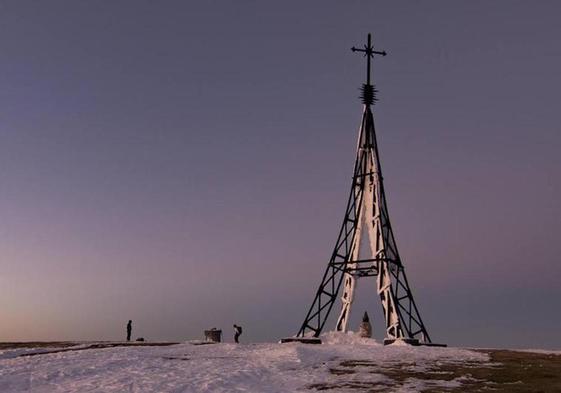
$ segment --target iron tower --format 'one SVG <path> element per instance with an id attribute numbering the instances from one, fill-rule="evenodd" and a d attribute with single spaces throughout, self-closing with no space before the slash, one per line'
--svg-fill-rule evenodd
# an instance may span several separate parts
<path id="1" fill-rule="evenodd" d="M 359 132 L 352 184 L 343 222 L 333 252 L 311 306 L 299 331 L 297 337 L 301 339 L 319 336 L 336 301 L 342 284 L 341 310 L 336 325 L 336 331 L 346 331 L 353 301 L 356 284 L 359 278 L 376 277 L 377 293 L 381 301 L 385 319 L 385 345 L 399 339 L 414 344 L 431 344 L 431 340 L 414 300 L 397 247 L 388 212 L 372 111 L 372 107 L 377 100 L 376 95 L 377 91 L 371 81 L 371 59 L 376 55 L 386 56 L 386 51 L 375 51 L 370 40 L 372 35 L 368 34 L 368 41 L 364 48 L 352 48 L 353 52 L 363 53 L 367 61 L 366 83 L 362 87 L 363 114 Z M 368 236 L 368 247 L 371 255 L 366 259 L 360 244 L 365 230 Z"/>

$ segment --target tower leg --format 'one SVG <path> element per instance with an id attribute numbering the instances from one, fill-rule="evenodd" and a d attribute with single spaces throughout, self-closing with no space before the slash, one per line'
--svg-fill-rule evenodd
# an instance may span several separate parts
<path id="1" fill-rule="evenodd" d="M 347 266 L 347 270 L 344 275 L 344 284 L 343 293 L 341 298 L 342 306 L 341 311 L 336 324 L 336 331 L 347 332 L 347 328 L 352 306 L 354 299 L 357 282 L 356 278 L 353 275 L 349 273 L 349 269 L 351 270 L 356 267 L 356 263 L 351 262 Z M 361 241 L 365 209 L 361 209 L 357 220 L 359 224 L 356 228 L 356 232 L 352 244 L 351 260 L 355 261 L 359 258 Z"/>
<path id="2" fill-rule="evenodd" d="M 354 293 L 356 285 L 356 279 L 350 273 L 345 273 L 344 278 L 344 285 L 343 294 L 341 299 L 342 303 L 342 308 L 337 322 L 336 331 L 347 332 L 348 321 L 354 299 Z"/>
<path id="3" fill-rule="evenodd" d="M 359 152 L 365 155 L 361 161 L 363 170 L 360 176 L 360 181 L 354 186 L 361 189 L 355 192 L 362 191 L 361 208 L 357 223 L 356 233 L 352 245 L 351 261 L 347 264 L 347 271 L 344 276 L 344 287 L 343 294 L 341 298 L 342 306 L 341 311 L 336 326 L 337 331 L 347 332 L 348 326 L 348 321 L 350 317 L 351 310 L 354 299 L 357 282 L 357 278 L 349 272 L 357 267 L 357 263 L 352 261 L 358 261 L 361 256 L 361 247 L 364 227 L 369 240 L 372 256 L 375 256 L 375 238 L 376 232 L 374 226 L 372 197 L 373 199 L 373 179 L 371 175 L 374 171 L 372 159 L 368 156 L 368 150 L 360 148 L 361 141 L 364 145 L 364 141 L 359 140 Z"/>
<path id="4" fill-rule="evenodd" d="M 401 327 L 399 315 L 396 307 L 392 290 L 392 285 L 388 262 L 379 262 L 379 272 L 377 280 L 378 293 L 380 297 L 383 309 L 386 326 L 386 338 L 395 340 L 395 339 L 403 337 L 403 332 Z"/>

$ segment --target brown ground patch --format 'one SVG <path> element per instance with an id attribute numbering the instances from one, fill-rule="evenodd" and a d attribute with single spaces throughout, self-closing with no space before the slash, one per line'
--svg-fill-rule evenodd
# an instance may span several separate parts
<path id="1" fill-rule="evenodd" d="M 21 354 L 20 357 L 27 357 L 64 352 L 77 351 L 89 350 L 94 349 L 99 349 L 119 347 L 125 347 L 132 346 L 136 347 L 141 346 L 168 346 L 178 344 L 176 343 L 152 343 L 140 342 L 128 343 L 125 342 L 121 343 L 98 343 L 76 348 L 67 348 L 59 349 L 48 351 L 25 354 Z"/>
<path id="2" fill-rule="evenodd" d="M 307 387 L 320 391 L 327 391 L 339 388 L 344 388 L 364 392 L 389 391 L 403 386 L 413 379 L 424 381 L 426 393 L 449 392 L 473 392 L 536 393 L 540 392 L 549 393 L 561 392 L 561 355 L 524 352 L 520 352 L 509 350 L 479 350 L 489 355 L 491 361 L 487 363 L 468 362 L 464 363 L 437 363 L 425 365 L 427 371 L 418 371 L 413 363 L 403 363 L 390 365 L 364 360 L 343 361 L 336 367 L 329 369 L 332 374 L 341 378 L 341 382 L 313 384 Z M 347 374 L 353 374 L 357 373 L 356 367 L 362 368 L 361 373 L 374 373 L 383 375 L 389 379 L 379 383 L 362 383 L 358 381 L 346 382 L 342 380 Z M 438 385 L 443 381 L 452 381 L 458 378 L 462 379 L 456 381 L 462 384 L 458 387 L 442 387 Z"/>
<path id="3" fill-rule="evenodd" d="M 0 350 L 16 349 L 31 348 L 62 348 L 75 346 L 80 344 L 76 342 L 60 341 L 62 342 L 8 342 L 0 343 Z"/>
<path id="4" fill-rule="evenodd" d="M 165 346 L 174 345 L 178 343 L 160 342 L 100 342 L 90 343 L 68 342 L 15 342 L 13 343 L 0 343 L 0 350 L 31 348 L 39 348 L 46 349 L 45 351 L 30 353 L 25 353 L 18 356 L 23 357 L 27 357 L 64 352 L 77 351 L 118 347 L 137 346 Z M 51 350 L 47 350 L 50 348 L 54 348 Z"/>

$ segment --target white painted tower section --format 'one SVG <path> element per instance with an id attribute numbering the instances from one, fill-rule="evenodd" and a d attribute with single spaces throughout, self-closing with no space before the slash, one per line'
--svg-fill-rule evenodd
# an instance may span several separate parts
<path id="1" fill-rule="evenodd" d="M 376 151 L 376 142 L 373 130 L 364 128 L 369 126 L 373 128 L 373 123 L 363 121 L 361 128 L 357 145 L 357 155 L 366 155 L 366 163 L 361 181 L 355 183 L 354 192 L 357 196 L 362 192 L 361 205 L 356 207 L 359 213 L 357 229 L 352 244 L 351 261 L 348 265 L 350 272 L 344 273 L 343 286 L 343 292 L 341 298 L 342 305 L 336 326 L 336 330 L 346 332 L 354 298 L 357 283 L 358 273 L 353 270 L 357 267 L 356 261 L 362 259 L 377 259 L 378 261 L 372 263 L 373 270 L 377 272 L 377 291 L 382 303 L 386 325 L 386 338 L 399 338 L 403 336 L 394 298 L 391 291 L 392 283 L 390 271 L 390 264 L 384 259 L 396 259 L 398 255 L 390 255 L 395 248 L 393 244 L 389 247 L 386 243 L 392 241 L 393 237 L 386 231 L 388 217 L 382 190 L 379 162 Z M 361 251 L 364 231 L 366 231 L 368 239 L 370 255 L 361 255 Z"/>

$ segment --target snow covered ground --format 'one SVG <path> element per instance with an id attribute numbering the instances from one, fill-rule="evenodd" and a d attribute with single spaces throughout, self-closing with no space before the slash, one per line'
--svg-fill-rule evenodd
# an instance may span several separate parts
<path id="1" fill-rule="evenodd" d="M 20 355 L 45 351 L 45 349 L 0 351 L 0 392 L 185 392 L 189 393 L 210 392 L 216 393 L 223 392 L 312 392 L 321 387 L 331 392 L 356 392 L 362 386 L 383 391 L 415 392 L 427 387 L 459 387 L 463 378 L 448 380 L 409 378 L 398 383 L 383 373 L 372 372 L 372 366 L 391 368 L 395 364 L 421 374 L 434 364 L 483 363 L 489 361 L 486 354 L 462 349 L 421 347 L 402 345 L 383 346 L 372 341 L 338 333 L 324 336 L 324 345 L 286 344 L 228 344 L 194 345 L 189 343 L 160 347 L 135 346 L 80 350 L 30 356 Z"/>

